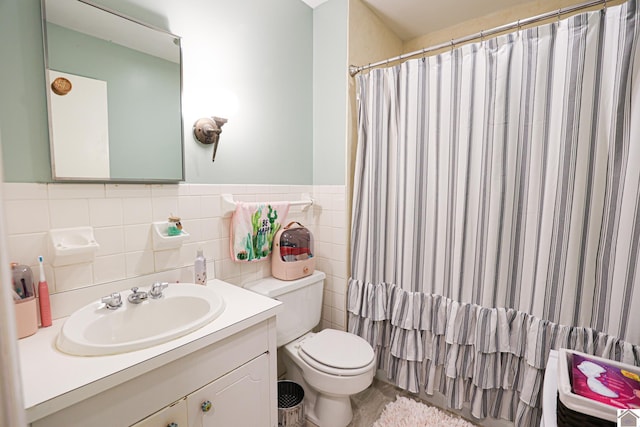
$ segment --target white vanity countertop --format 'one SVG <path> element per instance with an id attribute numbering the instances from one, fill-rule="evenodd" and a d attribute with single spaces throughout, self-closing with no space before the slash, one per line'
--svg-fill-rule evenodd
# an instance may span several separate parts
<path id="1" fill-rule="evenodd" d="M 223 313 L 207 325 L 189 334 L 160 345 L 132 352 L 106 356 L 81 357 L 64 354 L 56 349 L 55 342 L 58 334 L 66 318 L 54 320 L 52 327 L 39 329 L 35 335 L 19 340 L 19 348 L 24 400 L 28 422 L 34 421 L 151 370 L 219 341 L 269 318 L 279 312 L 281 303 L 277 301 L 246 290 L 240 287 L 218 280 L 210 280 L 207 285 L 215 289 L 225 299 L 226 307 Z"/>

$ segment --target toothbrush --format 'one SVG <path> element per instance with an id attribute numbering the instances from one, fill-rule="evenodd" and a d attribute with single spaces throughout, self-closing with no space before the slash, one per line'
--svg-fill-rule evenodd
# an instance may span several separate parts
<path id="1" fill-rule="evenodd" d="M 19 284 L 16 285 L 14 282 L 14 287 L 13 292 L 17 294 L 20 299 L 25 298 L 26 298 L 26 296 L 24 290 L 24 286 Z"/>
<path id="2" fill-rule="evenodd" d="M 46 280 L 44 271 L 43 258 L 42 256 L 38 256 L 39 267 L 40 273 L 40 280 L 38 286 L 39 301 L 41 322 L 42 327 L 47 327 L 52 325 L 51 312 L 50 299 L 48 287 Z"/>
<path id="3" fill-rule="evenodd" d="M 28 287 L 27 286 L 24 278 L 21 278 L 20 280 L 22 287 L 24 295 L 24 299 L 33 295 L 29 295 Z"/>
<path id="4" fill-rule="evenodd" d="M 18 301 L 22 299 L 18 293 L 14 290 L 12 290 L 12 295 L 14 300 L 17 301 Z"/>

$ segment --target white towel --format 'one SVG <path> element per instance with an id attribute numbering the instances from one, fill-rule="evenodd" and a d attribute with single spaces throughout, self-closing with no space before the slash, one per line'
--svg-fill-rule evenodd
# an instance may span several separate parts
<path id="1" fill-rule="evenodd" d="M 285 219 L 289 209 L 289 202 L 258 203 L 236 202 L 236 209 L 232 217 L 230 232 L 230 251 L 231 259 L 237 262 L 251 262 L 264 260 L 271 252 L 273 239 Z"/>

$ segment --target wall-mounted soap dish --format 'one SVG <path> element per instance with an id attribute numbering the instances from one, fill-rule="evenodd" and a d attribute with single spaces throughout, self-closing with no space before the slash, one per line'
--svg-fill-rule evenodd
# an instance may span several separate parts
<path id="1" fill-rule="evenodd" d="M 74 227 L 76 228 L 56 229 L 52 229 L 49 233 L 52 250 L 51 264 L 56 267 L 80 263 L 92 262 L 99 247 L 94 236 L 92 227 Z"/>
<path id="2" fill-rule="evenodd" d="M 154 250 L 160 250 L 177 248 L 181 246 L 185 240 L 190 239 L 190 234 L 184 230 L 180 230 L 180 234 L 174 235 L 170 235 L 169 232 L 170 223 L 167 221 L 162 221 L 158 222 L 154 222 L 152 227 L 153 241 L 153 246 Z"/>

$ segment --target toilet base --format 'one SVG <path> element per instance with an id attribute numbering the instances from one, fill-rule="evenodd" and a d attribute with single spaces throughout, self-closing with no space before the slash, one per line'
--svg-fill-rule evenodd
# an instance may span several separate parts
<path id="1" fill-rule="evenodd" d="M 317 421 L 312 421 L 321 427 L 338 426 L 346 426 L 351 422 L 353 415 L 350 398 L 344 396 L 338 397 L 319 394 L 317 397 L 313 415 L 321 414 Z"/>
<path id="2" fill-rule="evenodd" d="M 306 417 L 311 422 L 320 427 L 345 427 L 351 422 L 353 415 L 350 398 L 349 396 L 332 396 L 319 393 L 307 384 L 300 374 L 300 371 L 291 366 L 287 371 L 286 378 L 301 385 L 305 391 L 304 401 L 303 401 Z"/>
<path id="3" fill-rule="evenodd" d="M 306 416 L 309 421 L 320 427 L 345 427 L 351 422 L 353 415 L 351 404 L 350 395 L 335 395 L 322 393 L 310 386 L 303 376 L 301 368 L 285 353 L 282 358 L 286 368 L 285 378 L 295 382 L 302 386 L 305 393 L 303 402 Z"/>

